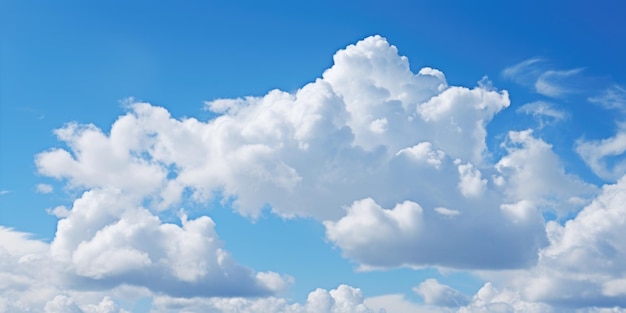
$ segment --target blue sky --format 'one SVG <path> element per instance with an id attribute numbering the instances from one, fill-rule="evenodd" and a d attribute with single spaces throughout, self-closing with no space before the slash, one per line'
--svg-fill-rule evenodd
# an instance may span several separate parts
<path id="1" fill-rule="evenodd" d="M 0 275 L 0 311 L 51 312 L 249 312 L 409 312 L 561 311 L 600 312 L 604 308 L 626 309 L 626 247 L 623 243 L 626 194 L 626 78 L 624 5 L 618 2 L 562 2 L 478 3 L 393 1 L 360 3 L 253 1 L 161 3 L 110 1 L 101 3 L 0 1 Z"/>

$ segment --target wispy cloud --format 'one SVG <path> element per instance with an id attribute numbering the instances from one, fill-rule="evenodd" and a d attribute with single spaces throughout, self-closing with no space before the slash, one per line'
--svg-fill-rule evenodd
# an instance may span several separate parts
<path id="1" fill-rule="evenodd" d="M 548 125 L 556 123 L 570 116 L 564 111 L 556 109 L 554 105 L 548 102 L 542 101 L 537 101 L 529 103 L 523 105 L 516 110 L 517 113 L 519 113 L 533 116 L 539 123 L 539 128 L 542 128 Z"/>
<path id="2" fill-rule="evenodd" d="M 36 187 L 36 191 L 37 193 L 46 194 L 52 193 L 54 190 L 53 186 L 48 184 L 38 184 Z"/>
<path id="3" fill-rule="evenodd" d="M 532 58 L 508 67 L 503 70 L 502 75 L 507 78 L 519 84 L 527 87 L 544 96 L 555 98 L 560 98 L 572 93 L 579 92 L 582 86 L 581 81 L 585 79 L 579 74 L 585 69 L 581 68 L 562 70 L 551 69 L 544 58 Z"/>
<path id="4" fill-rule="evenodd" d="M 570 80 L 584 69 L 578 67 L 577 69 L 565 70 L 548 70 L 542 73 L 537 79 L 534 85 L 537 92 L 543 95 L 555 98 L 561 97 L 565 95 L 576 91 L 575 87 L 578 84 Z"/>
<path id="5" fill-rule="evenodd" d="M 602 92 L 598 95 L 587 98 L 590 102 L 601 105 L 608 109 L 615 109 L 626 110 L 626 89 L 623 87 L 616 84 L 607 88 Z"/>

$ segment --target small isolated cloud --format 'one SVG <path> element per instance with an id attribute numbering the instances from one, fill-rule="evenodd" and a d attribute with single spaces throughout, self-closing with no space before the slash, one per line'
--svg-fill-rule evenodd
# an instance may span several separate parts
<path id="1" fill-rule="evenodd" d="M 425 304 L 448 307 L 459 307 L 468 304 L 470 299 L 459 291 L 446 285 L 440 283 L 435 279 L 427 279 L 418 286 L 413 289 L 413 291 L 422 297 Z"/>
<path id="2" fill-rule="evenodd" d="M 48 184 L 38 184 L 36 187 L 36 191 L 37 193 L 46 194 L 52 193 L 54 190 L 53 186 Z"/>
<path id="3" fill-rule="evenodd" d="M 556 109 L 554 105 L 548 102 L 542 101 L 537 101 L 529 103 L 523 105 L 516 110 L 517 113 L 520 113 L 533 116 L 537 120 L 539 124 L 539 128 L 543 128 L 545 126 L 557 123 L 562 120 L 563 120 L 569 116 L 566 112 Z"/>
<path id="4" fill-rule="evenodd" d="M 11 192 L 10 190 L 6 190 L 2 189 L 1 191 L 0 189 L 0 196 L 5 195 L 11 193 Z"/>
<path id="5" fill-rule="evenodd" d="M 615 181 L 626 173 L 626 161 L 623 156 L 626 151 L 626 123 L 623 122 L 618 124 L 618 130 L 614 136 L 600 140 L 589 140 L 579 139 L 576 144 L 576 151 L 597 176 L 609 181 Z"/>

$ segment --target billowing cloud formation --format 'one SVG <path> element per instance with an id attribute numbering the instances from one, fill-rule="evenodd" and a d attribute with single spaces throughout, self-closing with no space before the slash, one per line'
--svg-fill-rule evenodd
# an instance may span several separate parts
<path id="1" fill-rule="evenodd" d="M 424 68 L 414 75 L 406 58 L 381 37 L 375 35 L 339 51 L 334 57 L 335 64 L 323 73 L 323 77 L 293 93 L 275 90 L 262 97 L 217 100 L 207 103 L 207 108 L 220 115 L 206 123 L 192 118 L 174 119 L 165 109 L 144 103 L 131 104 L 129 113 L 119 118 L 107 134 L 94 126 L 70 123 L 55 133 L 70 149 L 55 149 L 39 154 L 36 160 L 40 174 L 68 179 L 70 186 L 83 188 L 118 189 L 158 210 L 170 208 L 186 193 L 199 202 L 215 197 L 232 198 L 234 210 L 256 218 L 268 203 L 274 213 L 285 217 L 310 216 L 326 221 L 328 238 L 344 250 L 345 255 L 371 267 L 439 265 L 462 268 L 506 268 L 527 266 L 533 263 L 546 238 L 539 209 L 569 211 L 577 209 L 577 205 L 558 208 L 556 202 L 588 196 L 591 189 L 563 170 L 549 145 L 527 132 L 511 132 L 507 155 L 494 166 L 489 161 L 485 141 L 487 124 L 495 114 L 509 105 L 508 94 L 482 82 L 475 88 L 448 86 L 443 73 L 431 68 Z M 154 259 L 148 252 L 135 249 L 134 237 L 150 231 L 167 232 L 147 213 L 119 213 L 119 218 L 146 221 L 146 227 L 135 234 L 119 235 L 130 244 L 102 255 L 120 257 L 120 268 L 112 261 L 104 271 L 114 273 L 151 266 Z M 71 259 L 83 275 L 100 279 L 107 275 L 82 268 L 84 262 L 94 262 L 91 245 L 104 246 L 109 237 L 100 234 L 84 244 L 74 243 L 64 250 L 77 252 Z M 369 219 L 373 222 L 364 226 L 388 225 L 380 237 L 372 238 L 362 234 L 371 231 L 361 225 Z M 180 280 L 192 280 L 198 273 L 175 273 Z M 110 218 L 93 226 L 96 230 L 116 221 Z M 383 257 L 369 251 L 383 247 L 388 251 Z M 381 209 L 402 202 L 406 203 L 392 210 Z M 111 225 L 106 232 L 113 232 L 124 227 Z M 407 213 L 410 224 L 400 225 Z M 62 246 L 60 237 L 52 248 Z M 343 209 L 354 203 L 346 215 Z M 71 223 L 71 216 L 59 226 Z"/>
<path id="2" fill-rule="evenodd" d="M 542 250 L 539 264 L 532 272 L 531 279 L 524 283 L 524 291 L 529 299 L 557 304 L 564 303 L 574 306 L 626 306 L 626 286 L 624 278 L 626 274 L 626 244 L 623 239 L 626 234 L 626 176 L 615 184 L 604 186 L 600 195 L 574 218 L 563 225 L 552 222 L 547 223 L 548 238 L 551 242 L 550 246 Z"/>

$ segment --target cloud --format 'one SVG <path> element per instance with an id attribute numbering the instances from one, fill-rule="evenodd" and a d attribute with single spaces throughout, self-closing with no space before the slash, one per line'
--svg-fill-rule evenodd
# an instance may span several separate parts
<path id="1" fill-rule="evenodd" d="M 459 307 L 469 303 L 469 298 L 457 290 L 440 283 L 435 279 L 427 279 L 418 286 L 412 289 L 424 299 L 424 303 L 428 305 L 432 305 L 450 307 Z"/>
<path id="2" fill-rule="evenodd" d="M 589 140 L 579 139 L 576 143 L 576 151 L 597 176 L 609 181 L 614 181 L 626 173 L 626 162 L 622 157 L 626 149 L 626 123 L 619 123 L 617 132 L 614 136 L 600 140 Z"/>
<path id="3" fill-rule="evenodd" d="M 291 304 L 286 300 L 282 298 L 271 297 L 258 299 L 238 298 L 184 298 L 156 297 L 153 302 L 154 307 L 152 312 L 178 312 L 182 311 L 195 312 L 214 312 L 243 313 L 262 312 L 307 313 L 311 312 L 320 313 L 376 313 L 364 303 L 364 299 L 360 289 L 345 285 L 341 285 L 330 291 L 319 288 L 309 294 L 305 303 L 301 304 L 297 303 Z"/>
<path id="4" fill-rule="evenodd" d="M 421 153 L 427 150 L 427 163 L 435 165 L 446 157 L 477 165 L 484 163 L 486 124 L 496 113 L 509 105 L 508 93 L 481 85 L 472 89 L 447 85 L 444 74 L 435 69 L 426 68 L 412 74 L 407 58 L 397 54 L 397 49 L 380 36 L 373 36 L 337 52 L 334 65 L 325 71 L 322 77 L 292 93 L 274 90 L 264 96 L 207 101 L 207 108 L 221 115 L 205 123 L 192 118 L 173 119 L 167 110 L 144 103 L 130 104 L 130 112 L 116 120 L 108 134 L 92 125 L 68 124 L 54 133 L 69 149 L 52 149 L 36 156 L 37 169 L 41 174 L 67 180 L 74 189 L 114 187 L 148 198 L 159 211 L 181 202 L 183 193 L 188 192 L 195 201 L 207 201 L 216 196 L 233 200 L 233 206 L 239 213 L 256 218 L 268 203 L 273 212 L 284 217 L 309 216 L 322 220 L 339 218 L 343 212 L 341 208 L 357 199 L 372 197 L 389 203 L 431 193 L 426 190 L 407 189 L 407 182 L 390 177 L 402 166 L 407 153 Z M 416 168 L 412 172 L 419 175 L 423 170 Z"/>
<path id="5" fill-rule="evenodd" d="M 562 225 L 550 221 L 546 227 L 551 244 L 541 251 L 540 262 L 532 272 L 522 289 L 527 298 L 537 301 L 574 306 L 596 306 L 601 307 L 626 306 L 626 292 L 622 279 L 626 274 L 626 246 L 622 239 L 626 234 L 626 209 L 623 204 L 626 203 L 626 176 L 615 184 L 604 186 L 600 195 L 574 218 Z"/>
<path id="6" fill-rule="evenodd" d="M 49 245 L 8 229 L 2 229 L 0 256 L 3 279 L 0 308 L 8 311 L 51 310 L 98 310 L 109 307 L 108 293 L 134 287 L 153 298 L 154 311 L 295 312 L 372 312 L 358 289 L 343 285 L 332 291 L 317 289 L 302 305 L 274 296 L 293 282 L 291 277 L 273 272 L 256 272 L 239 264 L 224 250 L 212 219 L 205 215 L 191 219 L 179 210 L 179 221 L 167 224 L 159 216 L 165 210 L 176 210 L 187 201 L 202 203 L 218 199 L 232 204 L 233 210 L 252 219 L 262 216 L 264 207 L 283 218 L 311 217 L 324 223 L 327 239 L 363 269 L 434 266 L 444 268 L 495 270 L 514 269 L 527 275 L 497 289 L 488 282 L 471 301 L 452 288 L 430 279 L 415 288 L 428 304 L 418 307 L 426 311 L 442 305 L 462 305 L 460 311 L 545 311 L 541 301 L 556 305 L 572 301 L 565 294 L 577 294 L 590 284 L 595 288 L 581 297 L 583 306 L 620 304 L 625 288 L 620 265 L 602 263 L 602 259 L 621 261 L 620 204 L 621 187 L 605 187 L 601 196 L 587 206 L 599 190 L 566 171 L 551 145 L 528 130 L 508 132 L 500 159 L 495 161 L 485 142 L 488 124 L 495 115 L 510 105 L 507 91 L 498 91 L 485 79 L 473 87 L 449 86 L 443 73 L 430 67 L 412 73 L 407 58 L 380 36 L 372 36 L 335 53 L 333 65 L 321 77 L 291 93 L 273 90 L 262 96 L 207 101 L 206 108 L 218 116 L 208 121 L 174 117 L 164 108 L 136 101 L 107 129 L 71 122 L 54 132 L 67 148 L 53 148 L 35 156 L 38 173 L 62 180 L 79 196 L 71 206 L 53 208 L 50 213 L 60 218 L 54 239 Z M 528 84 L 550 97 L 568 94 L 567 82 L 581 70 L 559 71 L 535 70 L 542 60 L 532 59 L 505 70 L 505 75 Z M 564 217 L 585 207 L 575 220 L 564 225 L 549 222 L 547 232 L 542 212 L 556 212 Z M 558 120 L 558 111 L 544 104 L 528 104 L 520 111 Z M 388 295 L 370 299 L 373 304 L 396 302 L 396 308 L 413 306 L 400 295 Z M 622 150 L 618 139 L 588 146 L 608 154 Z"/>
<path id="7" fill-rule="evenodd" d="M 571 87 L 572 79 L 584 69 L 578 67 L 577 69 L 565 70 L 547 70 L 540 75 L 535 83 L 535 88 L 538 93 L 547 96 L 557 98 L 576 91 L 577 90 Z"/>
<path id="8" fill-rule="evenodd" d="M 593 103 L 599 104 L 608 109 L 618 109 L 622 110 L 626 109 L 626 89 L 618 85 L 613 85 L 612 87 L 606 88 L 602 94 L 600 95 L 589 97 L 588 100 Z"/>
<path id="9" fill-rule="evenodd" d="M 197 297 L 268 296 L 285 289 L 292 279 L 272 272 L 255 272 L 236 263 L 224 249 L 214 230 L 214 223 L 209 217 L 203 216 L 192 220 L 181 214 L 181 225 L 162 223 L 159 218 L 137 204 L 128 196 L 117 190 L 94 189 L 84 193 L 60 221 L 54 238 L 50 244 L 30 239 L 28 235 L 0 227 L 0 265 L 2 280 L 0 302 L 9 311 L 38 311 L 44 308 L 54 311 L 60 307 L 88 312 L 85 308 L 90 302 L 80 301 L 66 290 L 78 290 L 82 292 L 101 291 L 103 295 L 111 295 L 112 290 L 125 286 L 134 286 L 144 288 L 152 293 L 182 297 Z"/>
<path id="10" fill-rule="evenodd" d="M 538 93 L 542 95 L 554 98 L 561 98 L 576 92 L 580 92 L 581 87 L 585 87 L 586 78 L 580 77 L 580 73 L 585 69 L 579 68 L 567 70 L 558 70 L 548 69 L 545 64 L 546 60 L 539 58 L 532 58 L 509 67 L 505 68 L 502 73 L 504 77 L 509 79 L 521 85 L 531 88 Z"/>
<path id="11" fill-rule="evenodd" d="M 562 120 L 566 119 L 569 116 L 566 112 L 556 109 L 553 104 L 543 101 L 535 101 L 523 105 L 516 110 L 517 113 L 520 113 L 533 116 L 539 123 L 539 127 L 540 129 L 548 125 L 557 123 Z"/>
<path id="12" fill-rule="evenodd" d="M 95 189 L 84 193 L 80 199 L 76 200 L 68 216 L 59 221 L 56 235 L 50 246 L 51 257 L 63 264 L 70 264 L 77 283 L 87 286 L 116 286 L 124 284 L 145 287 L 153 291 L 178 296 L 223 296 L 268 295 L 278 291 L 272 288 L 284 288 L 279 275 L 270 273 L 257 273 L 236 263 L 222 247 L 220 240 L 214 230 L 215 223 L 206 215 L 190 221 L 184 213 L 180 214 L 181 225 L 162 223 L 159 218 L 140 206 L 130 197 L 116 190 Z"/>
<path id="13" fill-rule="evenodd" d="M 491 164 L 485 142 L 487 123 L 510 103 L 507 91 L 497 91 L 485 78 L 473 89 L 448 85 L 442 72 L 432 68 L 423 68 L 416 74 L 411 71 L 408 60 L 382 37 L 372 36 L 337 52 L 333 64 L 320 78 L 292 93 L 274 90 L 263 96 L 214 100 L 206 104 L 218 117 L 205 122 L 193 118 L 175 119 L 166 109 L 145 103 L 129 103 L 129 112 L 116 120 L 108 133 L 92 125 L 68 124 L 54 132 L 69 148 L 45 151 L 36 156 L 37 170 L 44 175 L 67 180 L 70 187 L 81 190 L 121 190 L 129 205 L 113 217 L 103 214 L 92 229 L 107 229 L 84 243 L 71 242 L 87 234 L 66 235 L 69 246 L 64 246 L 62 236 L 53 246 L 85 276 L 98 280 L 113 275 L 117 279 L 153 264 L 155 259 L 148 250 L 138 249 L 136 236 L 149 232 L 161 233 L 169 229 L 148 212 L 174 208 L 182 201 L 206 202 L 216 198 L 232 202 L 233 210 L 256 219 L 266 207 L 282 217 L 312 217 L 325 223 L 329 239 L 363 267 L 423 266 L 430 265 L 465 268 L 505 268 L 530 266 L 536 259 L 536 252 L 545 242 L 541 210 L 575 211 L 579 206 L 560 203 L 593 195 L 594 190 L 565 172 L 548 144 L 528 133 L 511 132 L 506 156 L 495 165 Z M 185 263 L 179 267 L 169 266 L 175 279 L 191 280 L 198 275 Z M 125 261 L 97 266 L 93 250 L 101 254 L 103 260 L 113 256 Z M 115 235 L 128 243 L 109 251 L 103 249 Z M 355 226 L 362 224 L 371 228 L 383 227 L 379 239 L 364 234 L 368 229 Z M 133 224 L 146 225 L 135 234 L 123 231 L 125 226 Z M 71 216 L 58 224 L 77 227 Z M 379 256 L 372 252 L 379 247 L 389 252 Z M 128 209 L 144 203 L 148 209 Z M 400 224 L 405 213 L 410 224 Z"/>
<path id="14" fill-rule="evenodd" d="M 553 150 L 551 145 L 541 139 L 535 138 L 531 129 L 523 131 L 511 131 L 508 135 L 508 140 L 502 145 L 509 153 L 502 157 L 495 165 L 497 172 L 496 178 L 503 178 L 498 180 L 507 196 L 509 202 L 515 202 L 526 200 L 540 206 L 542 210 L 555 212 L 564 215 L 577 210 L 581 207 L 578 203 L 580 199 L 589 199 L 595 195 L 596 187 L 585 182 L 573 175 L 566 173 L 559 158 Z"/>
<path id="15" fill-rule="evenodd" d="M 38 184 L 36 187 L 36 191 L 39 193 L 44 194 L 48 194 L 53 192 L 54 190 L 53 186 L 52 186 L 48 184 Z"/>
<path id="16" fill-rule="evenodd" d="M 347 214 L 337 222 L 328 221 L 324 222 L 327 238 L 342 250 L 344 256 L 357 261 L 366 269 L 405 266 L 424 266 L 433 265 L 458 268 L 505 268 L 529 266 L 535 262 L 538 249 L 544 244 L 543 223 L 536 211 L 521 222 L 498 209 L 466 210 L 451 219 L 449 214 L 438 214 L 428 213 L 417 203 L 407 201 L 397 205 L 392 209 L 384 209 L 371 199 L 364 199 L 353 203 L 347 210 Z"/>
<path id="17" fill-rule="evenodd" d="M 4 190 L 0 190 L 0 196 L 3 195 L 5 195 L 11 193 L 11 192 L 10 190 L 6 190 L 2 189 Z"/>

